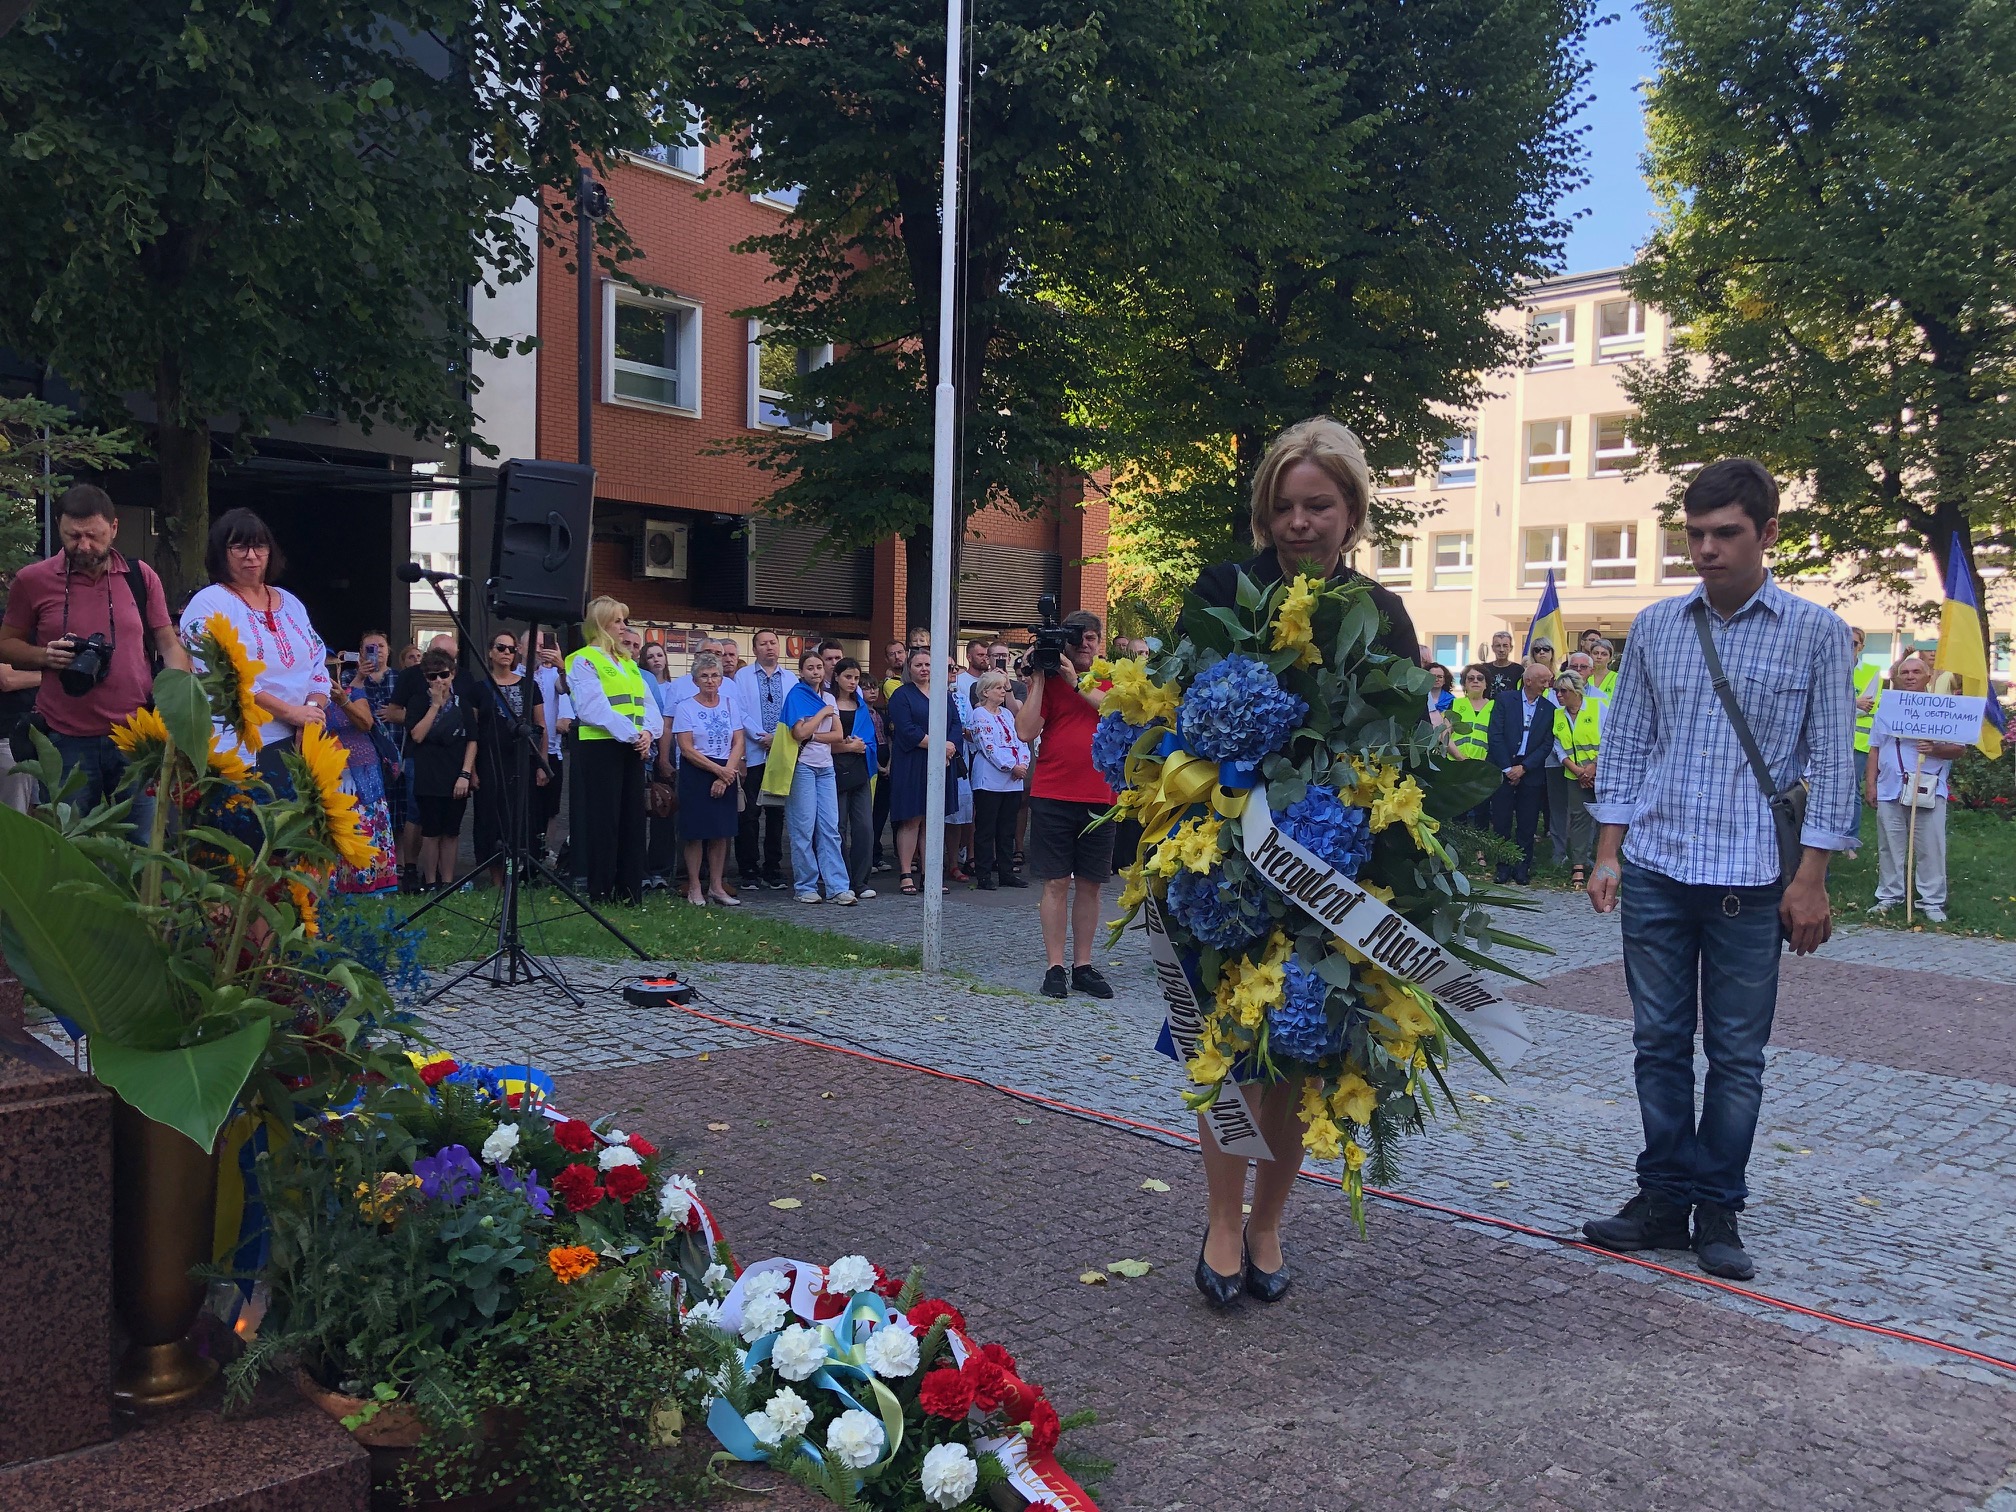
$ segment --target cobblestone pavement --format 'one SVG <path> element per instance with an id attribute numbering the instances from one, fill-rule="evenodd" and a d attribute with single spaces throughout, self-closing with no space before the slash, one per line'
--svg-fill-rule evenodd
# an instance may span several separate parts
<path id="1" fill-rule="evenodd" d="M 975 1089 L 800 1048 L 769 1046 L 564 1078 L 560 1093 L 574 1106 L 620 1108 L 702 1171 L 701 1186 L 744 1262 L 775 1254 L 823 1260 L 858 1251 L 893 1266 L 924 1263 L 931 1292 L 954 1299 L 979 1337 L 1004 1342 L 1065 1411 L 1090 1406 L 1100 1419 L 1065 1445 L 1115 1462 L 1098 1495 L 1107 1512 L 1282 1507 L 1332 1512 L 1745 1508 L 1898 1512 L 1998 1512 L 2016 1465 L 2009 1390 L 1916 1362 L 1885 1358 L 1848 1332 L 1799 1332 L 1775 1318 L 1745 1318 L 1687 1292 L 1400 1210 L 1376 1207 L 1366 1241 L 1345 1237 L 1333 1196 L 1305 1188 L 1292 1200 L 1294 1291 L 1272 1310 L 1249 1302 L 1225 1317 L 1207 1312 L 1189 1284 L 1203 1205 L 1202 1174 L 1192 1154 Z M 1148 1276 L 1089 1287 L 1076 1278 L 1124 1257 L 1152 1262 Z"/>
<path id="2" fill-rule="evenodd" d="M 1744 1234 L 1761 1266 L 1757 1289 L 1790 1301 L 2016 1359 L 2016 997 L 2016 946 L 1871 930 L 1844 934 L 1817 958 L 1787 961 Z M 1110 1002 L 1049 1000 L 1025 991 L 1040 968 L 1031 894 L 953 894 L 947 908 L 950 964 L 966 974 L 929 987 L 917 973 L 829 971 L 740 965 L 696 969 L 708 1012 L 765 1026 L 787 1028 L 1163 1127 L 1183 1129 L 1178 1068 L 1151 1050 L 1161 1011 L 1138 932 L 1102 958 L 1119 994 Z M 1467 1062 L 1456 1068 L 1457 1104 L 1405 1151 L 1401 1192 L 1563 1235 L 1628 1196 L 1639 1138 L 1616 920 L 1595 918 L 1581 899 L 1555 894 L 1507 926 L 1554 946 L 1556 954 L 1515 958 L 1539 983 L 1520 987 L 1539 1046 L 1503 1085 Z M 753 1045 L 753 1035 L 674 1012 L 640 1012 L 599 991 L 582 1012 L 541 990 L 468 990 L 443 1005 L 441 1038 L 469 1055 L 532 1060 L 559 1072 L 618 1067 Z M 868 936 L 914 939 L 921 909 L 905 898 L 832 913 L 766 900 L 760 906 Z M 1343 1205 L 1312 1195 L 1300 1240 L 1308 1247 L 1351 1254 Z M 1651 1284 L 1743 1313 L 1759 1306 L 1676 1279 Z M 573 963 L 579 985 L 606 985 L 630 973 L 622 967 Z M 1931 1353 L 1864 1337 L 1854 1347 L 1916 1362 Z M 1571 1252 L 1560 1263 L 1645 1277 L 1614 1260 Z"/>

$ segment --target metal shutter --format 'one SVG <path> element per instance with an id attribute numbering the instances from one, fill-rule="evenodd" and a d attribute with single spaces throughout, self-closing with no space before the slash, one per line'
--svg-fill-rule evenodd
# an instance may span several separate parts
<path id="1" fill-rule="evenodd" d="M 747 523 L 747 603 L 749 607 L 865 618 L 871 614 L 873 598 L 873 550 L 867 547 L 838 551 L 825 550 L 825 534 L 808 526 L 755 515 Z"/>
<path id="2" fill-rule="evenodd" d="M 1056 553 L 969 539 L 962 544 L 960 599 L 961 622 L 1009 625 L 1034 624 L 1037 620 L 1040 595 L 1060 593 L 1063 561 Z"/>

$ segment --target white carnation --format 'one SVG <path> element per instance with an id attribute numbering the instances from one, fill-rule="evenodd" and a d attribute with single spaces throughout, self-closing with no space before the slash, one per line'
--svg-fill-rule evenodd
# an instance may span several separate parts
<path id="1" fill-rule="evenodd" d="M 732 1280 L 725 1266 L 719 1263 L 713 1263 L 703 1272 L 702 1285 L 711 1293 L 717 1296 L 724 1296 L 732 1287 Z"/>
<path id="2" fill-rule="evenodd" d="M 765 1410 L 745 1414 L 745 1423 L 758 1443 L 772 1447 L 780 1443 L 785 1435 L 780 1425 Z"/>
<path id="3" fill-rule="evenodd" d="M 745 1341 L 750 1343 L 781 1328 L 789 1317 L 788 1309 L 782 1300 L 773 1296 L 757 1296 L 745 1299 L 741 1335 Z"/>
<path id="4" fill-rule="evenodd" d="M 789 1387 L 780 1387 L 763 1410 L 784 1436 L 802 1433 L 812 1425 L 813 1415 L 811 1407 L 801 1396 Z"/>
<path id="5" fill-rule="evenodd" d="M 720 1323 L 721 1305 L 717 1300 L 705 1299 L 694 1303 L 684 1314 L 684 1321 L 688 1323 L 699 1323 L 718 1328 Z"/>
<path id="6" fill-rule="evenodd" d="M 864 1256 L 850 1255 L 836 1260 L 828 1270 L 825 1288 L 828 1293 L 852 1295 L 872 1290 L 877 1280 L 874 1267 Z"/>
<path id="7" fill-rule="evenodd" d="M 767 1270 L 746 1277 L 744 1289 L 747 1296 L 781 1296 L 789 1287 L 789 1278 L 786 1272 L 779 1270 Z"/>
<path id="8" fill-rule="evenodd" d="M 899 1327 L 885 1326 L 874 1331 L 865 1349 L 865 1361 L 876 1375 L 890 1379 L 906 1378 L 915 1372 L 919 1364 L 919 1347 L 913 1334 Z"/>
<path id="9" fill-rule="evenodd" d="M 963 1444 L 948 1443 L 935 1446 L 927 1451 L 922 1464 L 921 1481 L 925 1497 L 934 1507 L 955 1508 L 969 1499 L 977 1486 L 977 1465 Z"/>
<path id="10" fill-rule="evenodd" d="M 696 1188 L 691 1178 L 676 1174 L 669 1177 L 660 1189 L 659 1212 L 661 1220 L 683 1225 L 692 1212 Z"/>
<path id="11" fill-rule="evenodd" d="M 500 1165 L 507 1162 L 519 1143 L 522 1134 L 517 1124 L 505 1123 L 494 1129 L 484 1142 L 481 1149 L 482 1158 L 487 1162 Z"/>
<path id="12" fill-rule="evenodd" d="M 881 1454 L 885 1441 L 885 1433 L 882 1423 L 876 1416 L 858 1408 L 845 1411 L 828 1426 L 825 1447 L 849 1469 L 864 1469 L 874 1464 Z"/>
<path id="13" fill-rule="evenodd" d="M 827 1347 L 813 1330 L 794 1323 L 779 1334 L 772 1348 L 771 1362 L 778 1375 L 789 1381 L 805 1381 L 825 1365 L 828 1357 Z"/>
<path id="14" fill-rule="evenodd" d="M 623 1145 L 613 1145 L 603 1148 L 598 1157 L 599 1168 L 605 1172 L 620 1166 L 632 1166 L 641 1165 L 641 1159 L 635 1151 Z"/>

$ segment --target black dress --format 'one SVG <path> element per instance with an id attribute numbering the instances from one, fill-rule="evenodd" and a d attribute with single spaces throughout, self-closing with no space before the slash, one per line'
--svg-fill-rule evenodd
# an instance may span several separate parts
<path id="1" fill-rule="evenodd" d="M 1332 583 L 1362 581 L 1370 583 L 1370 601 L 1386 620 L 1386 628 L 1376 641 L 1389 655 L 1420 664 L 1420 644 L 1406 607 L 1397 595 L 1341 562 L 1338 569 L 1329 576 Z M 1237 574 L 1242 571 L 1264 589 L 1283 581 L 1283 575 L 1276 552 L 1271 546 L 1243 564 L 1219 563 L 1204 568 L 1192 590 L 1206 606 L 1236 608 Z"/>

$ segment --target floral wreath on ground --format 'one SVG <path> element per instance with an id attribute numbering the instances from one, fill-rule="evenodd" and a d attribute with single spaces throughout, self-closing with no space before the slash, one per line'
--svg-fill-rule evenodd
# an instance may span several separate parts
<path id="1" fill-rule="evenodd" d="M 1187 599 L 1174 648 L 1152 641 L 1146 657 L 1094 662 L 1080 686 L 1101 702 L 1093 756 L 1119 796 L 1108 818 L 1134 817 L 1143 827 L 1139 854 L 1122 859 L 1121 930 L 1152 899 L 1204 1010 L 1203 1030 L 1187 1063 L 1191 1107 L 1210 1107 L 1231 1083 L 1302 1078 L 1303 1147 L 1318 1160 L 1342 1160 L 1354 1217 L 1363 1227 L 1363 1182 L 1395 1179 L 1397 1137 L 1422 1129 L 1454 1043 L 1491 1065 L 1462 1026 L 1425 991 L 1384 971 L 1263 880 L 1246 854 L 1241 818 L 1260 793 L 1280 831 L 1380 900 L 1465 963 L 1491 967 L 1487 946 L 1541 947 L 1494 927 L 1483 905 L 1525 907 L 1524 899 L 1478 889 L 1439 836 L 1442 825 L 1486 799 L 1499 776 L 1487 763 L 1450 760 L 1425 715 L 1429 674 L 1378 647 L 1381 619 L 1362 580 L 1327 582 L 1305 575 L 1265 590 L 1241 572 L 1233 609 Z"/>

